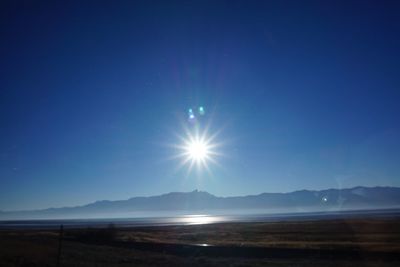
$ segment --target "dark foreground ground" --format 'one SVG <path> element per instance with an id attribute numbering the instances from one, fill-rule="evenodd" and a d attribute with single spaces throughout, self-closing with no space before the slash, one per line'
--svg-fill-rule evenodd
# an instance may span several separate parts
<path id="1" fill-rule="evenodd" d="M 325 267 L 336 266 L 400 266 L 400 219 L 395 219 L 346 220 L 260 223 L 235 223 L 183 226 L 145 227 L 118 229 L 111 227 L 104 229 L 65 229 L 61 251 L 60 266 L 258 266 L 321 266 Z M 59 231 L 35 230 L 1 230 L 0 235 L 0 266 L 57 266 L 59 239 Z"/>

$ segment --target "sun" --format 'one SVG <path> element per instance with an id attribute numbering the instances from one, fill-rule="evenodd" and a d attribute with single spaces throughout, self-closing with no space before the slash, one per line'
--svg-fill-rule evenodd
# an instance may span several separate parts
<path id="1" fill-rule="evenodd" d="M 190 158 L 191 159 L 195 161 L 204 161 L 208 156 L 209 158 L 210 154 L 209 148 L 207 143 L 202 140 L 192 140 L 187 144 L 186 151 L 187 149 L 187 153 Z"/>
<path id="2" fill-rule="evenodd" d="M 217 151 L 219 144 L 214 141 L 215 135 L 209 136 L 207 130 L 201 133 L 197 128 L 193 131 L 186 130 L 186 137 L 180 137 L 181 141 L 181 144 L 174 146 L 181 152 L 176 156 L 181 159 L 180 166 L 189 165 L 188 171 L 192 171 L 192 168 L 196 166 L 198 170 L 205 169 L 209 171 L 209 163 L 217 163 L 215 159 L 219 154 Z"/>
<path id="3" fill-rule="evenodd" d="M 185 159 L 183 163 L 190 163 L 190 170 L 193 165 L 197 165 L 198 168 L 204 167 L 208 168 L 207 163 L 212 160 L 213 156 L 215 155 L 215 151 L 213 149 L 215 145 L 211 142 L 212 141 L 205 136 L 207 135 L 200 136 L 196 134 L 194 135 L 189 135 L 185 140 L 184 138 L 181 148 L 182 152 L 181 156 Z"/>

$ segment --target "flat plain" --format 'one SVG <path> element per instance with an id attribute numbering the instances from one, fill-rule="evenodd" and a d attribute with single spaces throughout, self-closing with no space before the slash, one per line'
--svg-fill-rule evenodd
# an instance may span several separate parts
<path id="1" fill-rule="evenodd" d="M 330 220 L 289 222 L 231 223 L 173 226 L 135 227 L 118 229 L 112 226 L 102 229 L 92 228 L 64 230 L 63 234 L 59 266 L 204 266 L 381 266 L 400 266 L 400 220 L 395 218 L 379 219 Z M 59 251 L 59 231 L 43 229 L 39 230 L 0 230 L 0 266 L 57 266 Z"/>

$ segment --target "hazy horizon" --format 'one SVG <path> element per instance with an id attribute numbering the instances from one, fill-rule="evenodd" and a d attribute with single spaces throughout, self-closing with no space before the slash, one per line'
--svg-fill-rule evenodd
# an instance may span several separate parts
<path id="1" fill-rule="evenodd" d="M 160 194 L 146 195 L 140 195 L 132 196 L 128 198 L 124 199 L 100 199 L 94 200 L 90 202 L 77 204 L 77 205 L 54 206 L 46 207 L 41 207 L 33 209 L 6 210 L 0 210 L 0 211 L 4 212 L 25 211 L 30 211 L 50 209 L 69 208 L 79 207 L 100 202 L 105 201 L 124 201 L 135 198 L 143 198 L 156 197 L 170 194 L 179 193 L 188 194 L 196 192 L 207 193 L 213 196 L 220 198 L 238 197 L 257 196 L 263 194 L 288 194 L 296 192 L 303 191 L 317 192 L 331 190 L 349 190 L 357 188 L 370 188 L 368 189 L 377 188 L 396 188 L 400 189 L 400 187 L 384 186 L 373 186 L 369 187 L 361 186 L 354 186 L 356 187 L 344 188 L 327 188 L 318 190 L 316 189 L 301 189 L 293 191 L 283 192 L 271 192 L 265 191 L 254 194 L 240 195 L 217 195 L 210 192 L 196 189 L 189 191 L 177 191 L 165 192 Z"/>

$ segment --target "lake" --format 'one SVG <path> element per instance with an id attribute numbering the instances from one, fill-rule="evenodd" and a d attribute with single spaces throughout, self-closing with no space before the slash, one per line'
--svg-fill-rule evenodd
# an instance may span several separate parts
<path id="1" fill-rule="evenodd" d="M 149 213 L 142 217 L 101 218 L 91 219 L 48 219 L 26 220 L 8 220 L 0 221 L 0 229 L 53 229 L 58 228 L 62 225 L 67 228 L 107 227 L 111 224 L 117 227 L 132 227 L 155 226 L 182 225 L 192 225 L 218 223 L 234 223 L 257 222 L 297 221 L 318 220 L 341 219 L 364 218 L 400 218 L 400 209 L 387 209 L 383 210 L 363 210 L 341 211 L 315 212 L 281 213 L 270 214 L 266 213 L 256 213 L 228 211 L 221 212 L 221 214 L 211 213 L 194 213 L 182 214 L 183 212 L 172 213 L 158 212 Z"/>

